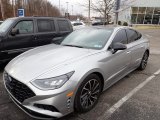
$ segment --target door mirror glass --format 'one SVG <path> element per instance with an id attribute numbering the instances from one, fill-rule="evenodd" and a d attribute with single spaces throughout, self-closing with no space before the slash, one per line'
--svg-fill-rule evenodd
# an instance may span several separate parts
<path id="1" fill-rule="evenodd" d="M 114 43 L 112 46 L 113 52 L 113 54 L 117 52 L 119 50 L 123 50 L 127 49 L 127 46 L 125 44 L 117 42 L 118 43 Z"/>
<path id="2" fill-rule="evenodd" d="M 19 34 L 19 29 L 15 28 L 14 27 L 11 31 L 11 35 L 14 36 L 17 34 Z"/>

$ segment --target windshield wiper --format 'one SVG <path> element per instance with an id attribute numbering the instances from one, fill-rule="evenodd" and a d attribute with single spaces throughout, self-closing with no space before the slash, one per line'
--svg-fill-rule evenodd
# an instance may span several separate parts
<path id="1" fill-rule="evenodd" d="M 84 47 L 76 45 L 63 44 L 61 45 L 65 46 L 76 47 L 80 48 L 84 48 Z"/>

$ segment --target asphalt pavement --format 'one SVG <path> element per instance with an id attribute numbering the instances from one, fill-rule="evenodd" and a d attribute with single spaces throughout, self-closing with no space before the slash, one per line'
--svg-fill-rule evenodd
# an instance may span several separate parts
<path id="1" fill-rule="evenodd" d="M 58 120 L 160 120 L 160 73 L 156 71 L 160 70 L 160 31 L 159 29 L 153 30 L 149 29 L 151 30 L 138 30 L 141 32 L 150 40 L 151 49 L 151 53 L 149 59 L 149 61 L 147 67 L 144 71 L 139 71 L 137 70 L 131 73 L 121 80 L 104 92 L 102 94 L 98 103 L 94 109 L 84 114 L 75 113 L 71 113 L 71 114 L 60 119 Z M 10 99 L 6 91 L 5 91 L 2 79 L 3 66 L 1 69 L 0 76 L 0 120 L 35 120 L 27 115 L 14 104 Z"/>

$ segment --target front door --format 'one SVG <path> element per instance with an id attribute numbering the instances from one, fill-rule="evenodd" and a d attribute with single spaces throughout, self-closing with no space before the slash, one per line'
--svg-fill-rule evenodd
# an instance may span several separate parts
<path id="1" fill-rule="evenodd" d="M 33 47 L 37 46 L 37 44 L 35 40 L 34 31 L 34 26 L 33 22 L 34 23 L 32 19 L 30 20 L 23 20 L 18 22 L 13 28 L 18 29 L 19 33 L 18 32 L 15 36 L 11 35 L 11 33 L 9 33 L 7 38 L 2 41 L 3 45 L 3 49 L 2 54 L 3 54 L 0 59 L 6 60 L 4 59 L 10 59 L 20 54 L 21 53 L 26 51 L 32 48 Z"/>
<path id="2" fill-rule="evenodd" d="M 113 54 L 112 50 L 109 50 L 109 55 L 111 56 L 107 57 L 104 67 L 105 65 L 106 71 L 105 69 L 106 74 L 105 72 L 106 77 L 104 78 L 106 78 L 105 83 L 105 88 L 109 88 L 108 87 L 116 82 L 127 73 L 130 63 L 131 59 L 131 50 L 130 52 L 128 48 L 125 50 L 120 50 Z M 112 49 L 112 44 L 116 43 L 117 42 L 125 44 L 127 46 L 128 46 L 127 43 L 127 38 L 125 29 L 122 29 L 118 31 L 115 36 L 112 42 L 111 47 Z"/>

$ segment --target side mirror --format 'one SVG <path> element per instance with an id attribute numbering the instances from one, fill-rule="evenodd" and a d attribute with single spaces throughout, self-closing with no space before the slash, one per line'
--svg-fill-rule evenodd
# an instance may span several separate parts
<path id="1" fill-rule="evenodd" d="M 15 28 L 14 27 L 11 31 L 11 35 L 14 36 L 17 34 L 19 34 L 19 29 Z"/>
<path id="2" fill-rule="evenodd" d="M 127 49 L 127 46 L 124 44 L 117 42 L 118 43 L 113 43 L 112 47 L 113 51 L 114 49 L 113 54 L 117 52 L 119 50 L 123 50 Z"/>
<path id="3" fill-rule="evenodd" d="M 52 43 L 57 44 L 61 44 L 62 40 L 63 42 L 64 37 L 56 37 L 52 39 Z"/>

